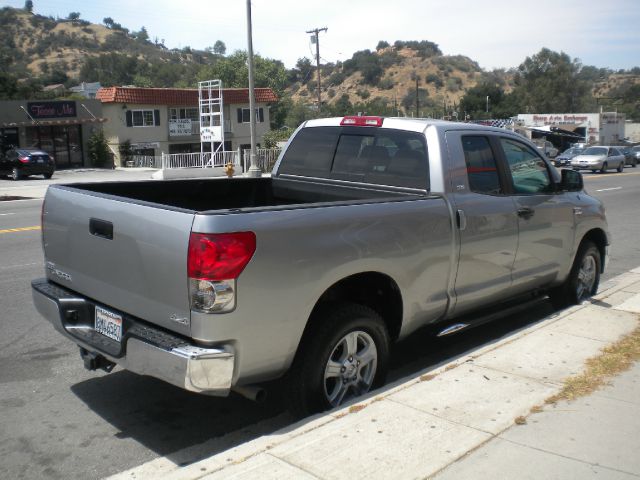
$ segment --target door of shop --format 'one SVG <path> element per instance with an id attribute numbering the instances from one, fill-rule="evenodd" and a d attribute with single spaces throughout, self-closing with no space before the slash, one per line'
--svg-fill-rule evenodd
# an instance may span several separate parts
<path id="1" fill-rule="evenodd" d="M 30 147 L 37 147 L 49 153 L 55 159 L 56 169 L 75 168 L 83 166 L 83 158 L 81 129 L 81 125 L 75 125 L 63 126 L 58 125 L 52 126 L 27 127 L 26 132 L 26 145 Z"/>

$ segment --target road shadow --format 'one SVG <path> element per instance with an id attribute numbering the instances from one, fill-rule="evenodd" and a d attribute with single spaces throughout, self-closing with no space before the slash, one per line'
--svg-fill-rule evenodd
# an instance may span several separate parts
<path id="1" fill-rule="evenodd" d="M 118 430 L 117 438 L 129 438 L 178 465 L 186 465 L 279 430 L 287 431 L 297 428 L 314 417 L 299 422 L 286 412 L 281 396 L 271 390 L 264 403 L 256 403 L 234 394 L 227 398 L 211 397 L 188 392 L 155 379 L 120 370 L 109 375 L 98 377 L 73 385 L 71 391 L 92 410 Z M 401 379 L 407 380 L 503 338 L 510 336 L 544 319 L 553 312 L 549 302 L 545 300 L 522 313 L 508 316 L 485 325 L 447 337 L 436 338 L 428 328 L 418 331 L 407 339 L 393 346 L 388 384 L 374 393 L 379 394 L 391 388 Z M 275 382 L 270 388 L 277 389 L 279 384 Z M 122 465 L 122 470 L 136 465 Z"/>

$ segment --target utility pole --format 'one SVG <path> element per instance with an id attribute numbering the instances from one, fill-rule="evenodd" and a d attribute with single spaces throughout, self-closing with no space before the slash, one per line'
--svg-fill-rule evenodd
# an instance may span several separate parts
<path id="1" fill-rule="evenodd" d="M 419 111 L 419 80 L 417 76 L 416 76 L 415 82 L 416 80 L 416 111 L 415 116 L 416 118 L 420 118 Z"/>
<path id="2" fill-rule="evenodd" d="M 328 30 L 325 26 L 324 28 L 316 28 L 312 30 L 305 32 L 309 34 L 314 34 L 312 42 L 315 42 L 316 46 L 316 53 L 317 75 L 317 90 L 318 112 L 320 112 L 321 104 L 321 81 L 320 64 L 319 41 L 319 33 L 322 31 L 326 32 Z"/>

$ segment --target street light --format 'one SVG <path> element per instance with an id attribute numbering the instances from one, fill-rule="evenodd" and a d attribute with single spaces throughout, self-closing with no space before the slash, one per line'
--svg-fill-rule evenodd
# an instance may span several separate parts
<path id="1" fill-rule="evenodd" d="M 254 67 L 253 55 L 252 36 L 251 5 L 251 0 L 247 0 L 247 25 L 248 47 L 248 64 L 249 98 L 250 120 L 250 134 L 251 142 L 250 165 L 248 173 L 249 177 L 260 177 L 262 173 L 261 169 L 256 164 L 256 156 L 257 152 L 256 143 L 256 121 L 255 106 L 254 83 L 253 67 Z"/>

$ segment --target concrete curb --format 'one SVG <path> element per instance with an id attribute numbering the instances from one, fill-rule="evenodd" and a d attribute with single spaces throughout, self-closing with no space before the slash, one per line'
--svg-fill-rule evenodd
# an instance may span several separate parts
<path id="1" fill-rule="evenodd" d="M 512 426 L 516 417 L 528 414 L 531 408 L 559 391 L 565 378 L 580 373 L 587 359 L 637 326 L 640 309 L 640 267 L 602 284 L 602 290 L 591 302 L 569 308 L 520 331 L 434 369 L 426 369 L 396 382 L 338 410 L 315 416 L 182 468 L 163 457 L 113 476 L 111 480 L 158 478 L 181 480 L 228 478 L 389 478 L 389 471 L 396 478 L 425 478 L 435 474 Z"/>

